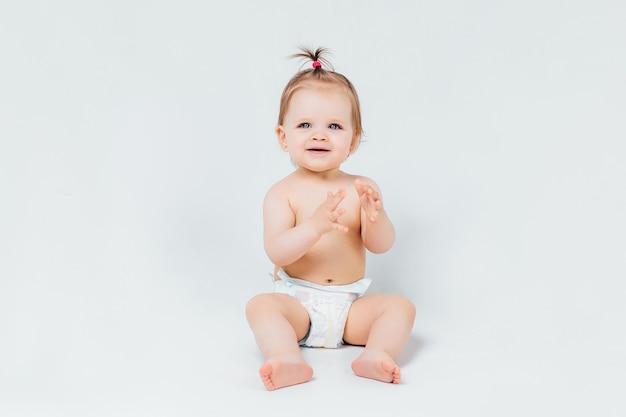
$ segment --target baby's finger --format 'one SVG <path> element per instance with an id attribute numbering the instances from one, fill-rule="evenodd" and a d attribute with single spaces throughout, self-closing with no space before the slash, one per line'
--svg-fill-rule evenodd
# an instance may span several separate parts
<path id="1" fill-rule="evenodd" d="M 357 192 L 360 196 L 367 192 L 367 191 L 369 187 L 365 185 L 358 179 L 356 179 L 355 182 L 355 187 L 357 191 Z"/>
<path id="2" fill-rule="evenodd" d="M 335 221 L 345 213 L 345 209 L 343 208 L 339 208 L 335 210 L 334 211 L 335 217 Z"/>
<path id="3" fill-rule="evenodd" d="M 341 232 L 348 232 L 349 230 L 347 226 L 338 223 L 334 223 L 333 226 L 334 229 Z"/>
<path id="4" fill-rule="evenodd" d="M 374 189 L 370 187 L 369 187 L 367 191 L 367 193 L 368 197 L 374 201 L 379 201 L 380 197 L 377 191 Z"/>
<path id="5" fill-rule="evenodd" d="M 333 211 L 337 208 L 343 199 L 345 198 L 346 194 L 345 190 L 342 188 L 335 194 L 329 191 L 327 194 L 328 196 L 327 202 L 328 201 L 330 205 L 330 210 Z"/>

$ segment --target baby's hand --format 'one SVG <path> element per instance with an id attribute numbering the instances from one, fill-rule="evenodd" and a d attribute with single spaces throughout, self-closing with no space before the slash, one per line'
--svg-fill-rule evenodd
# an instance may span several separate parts
<path id="1" fill-rule="evenodd" d="M 370 221 L 375 222 L 379 214 L 382 209 L 382 202 L 379 194 L 375 189 L 368 185 L 364 184 L 358 179 L 355 179 L 355 187 L 360 199 L 360 203 L 365 212 L 367 217 Z"/>
<path id="2" fill-rule="evenodd" d="M 345 209 L 338 206 L 346 195 L 346 191 L 342 188 L 334 195 L 331 191 L 327 192 L 327 200 L 317 208 L 313 215 L 310 219 L 320 236 L 330 231 L 335 230 L 343 232 L 347 232 L 348 228 L 338 222 L 339 217 L 345 213 Z"/>

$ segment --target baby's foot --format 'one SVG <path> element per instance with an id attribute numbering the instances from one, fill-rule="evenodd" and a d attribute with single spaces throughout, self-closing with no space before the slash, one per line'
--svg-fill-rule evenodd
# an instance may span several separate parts
<path id="1" fill-rule="evenodd" d="M 400 369 L 395 363 L 391 357 L 384 352 L 371 352 L 365 349 L 362 353 L 352 364 L 352 371 L 358 376 L 396 384 L 400 384 L 401 374 Z"/>
<path id="2" fill-rule="evenodd" d="M 273 358 L 266 361 L 259 371 L 262 380 L 265 386 L 269 391 L 288 386 L 307 382 L 312 378 L 313 372 L 312 368 L 302 359 L 291 359 Z"/>

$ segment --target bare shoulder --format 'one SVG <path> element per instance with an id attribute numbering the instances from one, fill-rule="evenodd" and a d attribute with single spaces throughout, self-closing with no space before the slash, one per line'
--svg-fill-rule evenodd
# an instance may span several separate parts
<path id="1" fill-rule="evenodd" d="M 353 180 L 357 180 L 357 179 L 366 184 L 375 184 L 375 182 L 372 178 L 362 175 L 350 175 L 350 176 Z"/>
<path id="2" fill-rule="evenodd" d="M 286 198 L 289 193 L 289 191 L 293 186 L 293 180 L 292 175 L 288 175 L 290 176 L 285 177 L 272 185 L 266 193 L 265 199 L 277 199 Z"/>
<path id="3" fill-rule="evenodd" d="M 363 175 L 350 175 L 351 179 L 352 177 L 352 182 L 356 181 L 357 180 L 361 182 L 362 184 L 370 186 L 376 190 L 380 192 L 380 188 L 376 182 L 371 178 Z"/>

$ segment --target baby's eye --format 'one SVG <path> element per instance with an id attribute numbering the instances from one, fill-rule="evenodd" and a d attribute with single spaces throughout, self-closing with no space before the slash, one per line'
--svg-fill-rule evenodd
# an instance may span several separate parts
<path id="1" fill-rule="evenodd" d="M 329 125 L 329 128 L 333 130 L 338 130 L 343 128 L 339 125 L 335 123 Z"/>
<path id="2" fill-rule="evenodd" d="M 312 126 L 309 123 L 305 122 L 302 123 L 297 127 L 302 128 L 309 128 Z"/>

